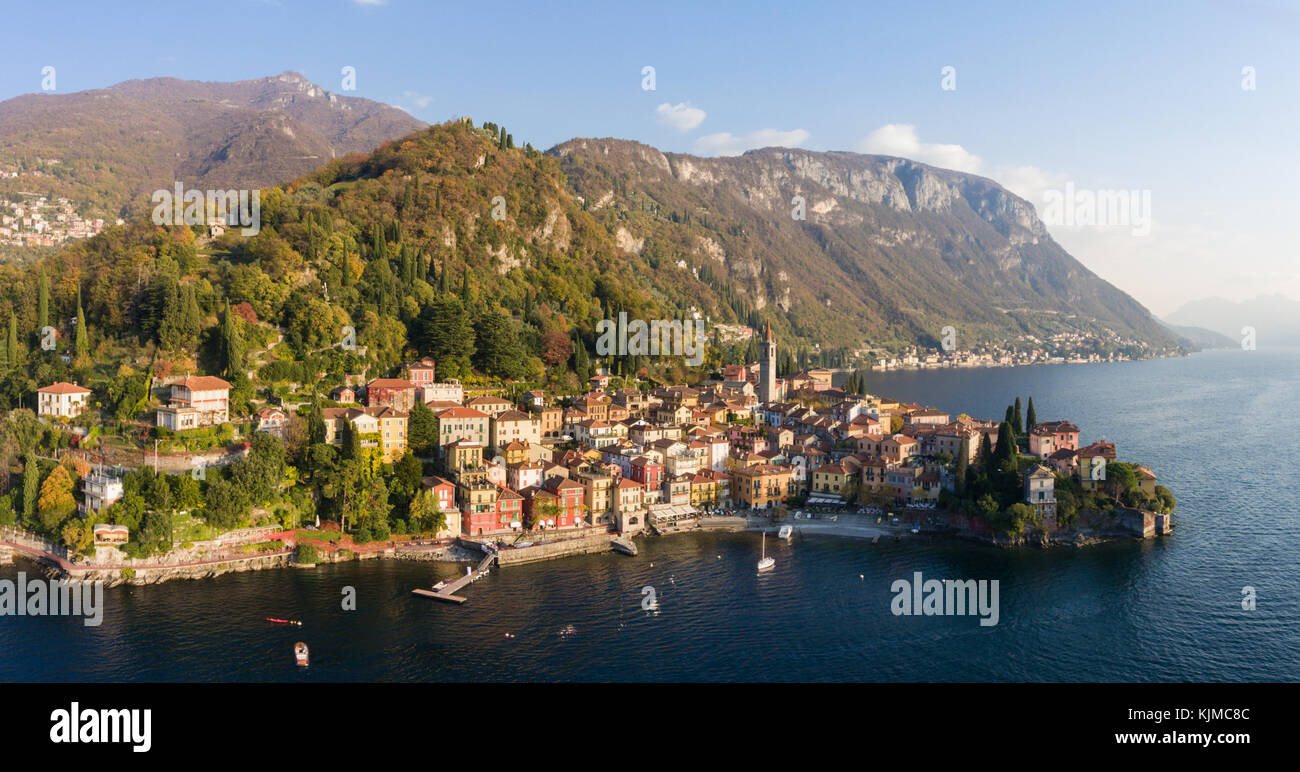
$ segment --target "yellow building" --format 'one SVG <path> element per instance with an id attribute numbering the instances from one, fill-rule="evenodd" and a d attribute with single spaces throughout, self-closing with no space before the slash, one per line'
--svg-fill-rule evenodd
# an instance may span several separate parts
<path id="1" fill-rule="evenodd" d="M 813 475 L 811 494 L 815 496 L 837 496 L 844 500 L 851 499 L 856 493 L 856 487 L 855 480 L 858 475 L 844 463 L 839 462 L 818 467 L 814 470 Z"/>
<path id="2" fill-rule="evenodd" d="M 758 464 L 737 471 L 733 477 L 732 496 L 742 506 L 755 509 L 763 509 L 772 508 L 788 499 L 791 474 L 789 468 L 768 464 Z"/>
<path id="3" fill-rule="evenodd" d="M 1106 478 L 1106 463 L 1116 460 L 1115 444 L 1106 442 L 1097 442 L 1079 450 L 1077 454 L 1079 480 L 1083 489 L 1087 491 L 1094 491 Z"/>
<path id="4" fill-rule="evenodd" d="M 364 408 L 327 408 L 321 411 L 326 433 L 326 442 L 333 445 L 341 445 L 343 440 L 343 427 L 346 422 L 359 435 L 361 448 L 378 451 L 383 460 L 390 463 L 404 455 L 407 447 L 407 434 L 408 413 L 388 407 L 368 407 Z"/>

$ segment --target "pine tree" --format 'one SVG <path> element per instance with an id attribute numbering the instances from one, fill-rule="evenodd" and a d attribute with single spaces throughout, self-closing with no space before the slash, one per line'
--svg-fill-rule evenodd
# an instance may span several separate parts
<path id="1" fill-rule="evenodd" d="M 1025 428 L 1027 432 L 1037 425 L 1038 422 L 1033 399 L 1031 395 L 1028 401 L 1028 405 L 1026 415 L 1026 421 Z"/>
<path id="2" fill-rule="evenodd" d="M 408 443 L 414 453 L 420 456 L 428 455 L 432 453 L 437 444 L 437 423 L 436 418 L 431 409 L 420 400 L 416 400 L 409 418 Z"/>
<path id="3" fill-rule="evenodd" d="M 448 295 L 439 295 L 423 309 L 416 324 L 417 343 L 421 352 L 434 357 L 438 362 L 440 371 L 451 377 L 459 377 L 469 374 L 469 364 L 475 350 L 475 332 L 465 307 L 457 297 Z"/>

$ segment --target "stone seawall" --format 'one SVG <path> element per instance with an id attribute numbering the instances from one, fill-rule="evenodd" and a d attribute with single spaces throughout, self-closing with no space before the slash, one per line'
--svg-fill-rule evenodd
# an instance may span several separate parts
<path id="1" fill-rule="evenodd" d="M 551 559 L 573 555 L 602 553 L 613 551 L 613 534 L 602 534 L 514 549 L 503 549 L 498 552 L 497 558 L 498 566 L 515 565 Z"/>
<path id="2" fill-rule="evenodd" d="M 75 568 L 61 578 L 86 582 L 103 581 L 106 587 L 129 583 L 135 585 L 156 584 L 175 579 L 206 579 L 229 573 L 292 566 L 293 554 L 273 554 L 201 564 L 158 567 L 133 567 L 129 566 L 90 568 L 83 569 Z M 62 571 L 50 567 L 50 572 L 62 575 Z"/>

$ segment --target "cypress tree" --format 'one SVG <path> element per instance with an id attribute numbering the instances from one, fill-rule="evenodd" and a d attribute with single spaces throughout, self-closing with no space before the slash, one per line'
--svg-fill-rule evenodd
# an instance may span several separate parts
<path id="1" fill-rule="evenodd" d="M 978 455 L 979 461 L 986 471 L 992 468 L 992 450 L 987 433 L 981 432 L 981 437 Z"/>
<path id="2" fill-rule="evenodd" d="M 467 309 L 470 302 L 470 289 L 469 272 L 467 268 L 463 274 L 462 283 L 460 293 L 460 299 Z"/>
<path id="3" fill-rule="evenodd" d="M 202 316 L 197 301 L 193 285 L 187 284 L 182 288 L 180 302 L 180 311 L 179 330 L 181 334 L 182 344 L 187 348 L 192 348 L 197 344 L 202 324 Z"/>
<path id="4" fill-rule="evenodd" d="M 1022 418 L 1022 405 L 1020 397 L 1017 396 L 1014 403 L 1014 407 L 1013 420 L 1012 425 L 1017 436 L 1024 434 L 1024 424 Z"/>
<path id="5" fill-rule="evenodd" d="M 590 376 L 589 369 L 589 357 L 584 343 L 580 338 L 574 341 L 574 369 L 580 382 L 584 384 Z"/>
<path id="6" fill-rule="evenodd" d="M 994 465 L 994 469 L 999 468 L 1002 461 L 1014 458 L 1016 454 L 1015 434 L 1010 424 L 1003 422 L 999 428 L 999 438 L 993 455 Z"/>
<path id="7" fill-rule="evenodd" d="M 319 404 L 319 400 L 314 397 L 307 421 L 307 432 L 310 444 L 321 444 L 326 442 L 327 431 L 323 419 L 323 414 Z"/>
<path id="8" fill-rule="evenodd" d="M 237 326 L 228 300 L 227 299 L 221 332 L 221 360 L 224 377 L 234 378 L 242 371 L 245 352 L 244 342 Z"/>
<path id="9" fill-rule="evenodd" d="M 78 302 L 77 313 L 77 323 L 75 337 L 75 348 L 76 356 L 80 358 L 89 355 L 90 341 L 84 310 L 79 300 Z"/>
<path id="10" fill-rule="evenodd" d="M 954 474 L 957 493 L 961 494 L 965 492 L 967 471 L 968 471 L 969 439 L 966 435 L 961 438 L 959 451 Z"/>
<path id="11" fill-rule="evenodd" d="M 38 309 L 38 329 L 43 328 L 49 324 L 49 283 L 47 274 L 43 265 L 40 272 L 39 286 Z"/>
<path id="12" fill-rule="evenodd" d="M 40 482 L 39 475 L 39 466 L 34 452 L 29 450 L 24 459 L 23 488 L 23 517 L 29 526 L 39 523 L 37 508 Z"/>
<path id="13" fill-rule="evenodd" d="M 1026 423 L 1025 427 L 1027 432 L 1038 423 L 1033 399 L 1030 395 L 1028 402 L 1026 417 Z"/>
<path id="14" fill-rule="evenodd" d="M 22 357 L 18 345 L 18 338 L 16 322 L 16 315 L 11 311 L 9 323 L 6 348 L 7 352 L 6 364 L 11 368 L 22 366 Z"/>

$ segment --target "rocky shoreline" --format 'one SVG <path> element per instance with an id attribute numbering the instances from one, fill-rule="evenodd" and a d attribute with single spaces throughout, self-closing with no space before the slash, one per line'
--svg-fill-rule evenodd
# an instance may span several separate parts
<path id="1" fill-rule="evenodd" d="M 1122 520 L 1106 530 L 1086 529 L 1012 536 L 949 526 L 924 526 L 915 534 L 907 524 L 877 523 L 873 517 L 850 514 L 796 520 L 752 517 L 703 517 L 690 524 L 638 535 L 650 538 L 711 531 L 777 532 L 782 525 L 791 525 L 796 534 L 877 540 L 913 538 L 970 542 L 1001 548 L 1083 548 L 1102 544 L 1144 540 L 1154 535 L 1147 527 L 1140 536 L 1132 523 L 1150 524 L 1154 517 L 1164 517 L 1159 535 L 1170 533 L 1173 518 L 1130 509 L 1128 526 L 1121 528 Z M 316 564 L 297 564 L 292 549 L 240 557 L 217 558 L 188 564 L 156 565 L 136 561 L 91 565 L 60 563 L 47 558 L 7 549 L 0 551 L 1 564 L 19 556 L 38 563 L 46 577 L 81 582 L 103 581 L 105 587 L 158 584 L 177 579 L 208 579 L 228 573 L 290 567 L 311 568 L 318 564 L 378 559 L 456 563 L 472 562 L 478 558 L 458 543 L 436 550 L 401 547 L 357 553 L 345 549 L 321 552 Z M 575 555 L 613 551 L 607 542 L 618 534 L 588 535 L 574 541 L 572 550 L 562 541 L 521 549 L 517 556 L 510 552 L 503 565 L 559 559 Z M 951 513 L 937 512 L 939 516 L 952 517 Z"/>

